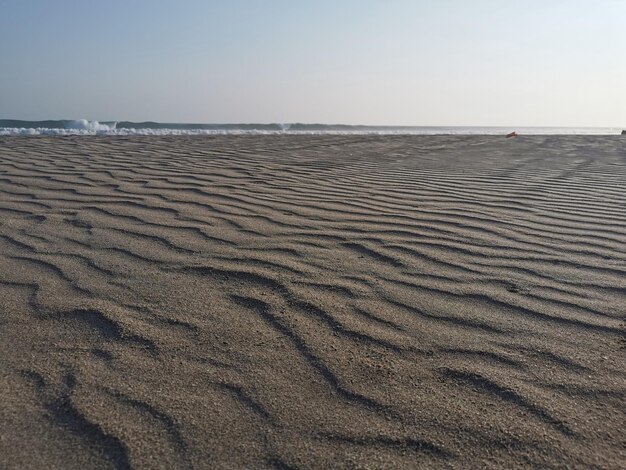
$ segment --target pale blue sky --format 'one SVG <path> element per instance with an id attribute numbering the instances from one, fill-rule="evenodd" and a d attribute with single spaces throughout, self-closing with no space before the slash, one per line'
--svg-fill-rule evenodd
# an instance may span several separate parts
<path id="1" fill-rule="evenodd" d="M 222 2 L 205 0 L 0 0 L 0 118 L 35 119 L 84 118 L 102 120 L 154 120 L 166 122 L 288 122 L 408 125 L 626 126 L 626 0 L 544 0 L 540 1 L 476 0 L 231 0 Z"/>

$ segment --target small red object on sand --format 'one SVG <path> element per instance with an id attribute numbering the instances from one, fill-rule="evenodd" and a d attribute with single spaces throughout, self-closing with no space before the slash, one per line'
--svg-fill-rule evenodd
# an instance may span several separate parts
<path id="1" fill-rule="evenodd" d="M 519 135 L 514 131 L 506 135 L 506 138 L 516 137 Z"/>

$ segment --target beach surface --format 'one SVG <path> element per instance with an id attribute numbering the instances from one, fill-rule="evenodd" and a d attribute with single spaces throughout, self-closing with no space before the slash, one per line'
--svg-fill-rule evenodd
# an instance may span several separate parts
<path id="1" fill-rule="evenodd" d="M 626 462 L 626 139 L 619 136 L 523 136 L 513 139 L 489 136 L 298 136 L 132 137 L 0 137 L 0 468 L 426 468 L 625 468 Z"/>

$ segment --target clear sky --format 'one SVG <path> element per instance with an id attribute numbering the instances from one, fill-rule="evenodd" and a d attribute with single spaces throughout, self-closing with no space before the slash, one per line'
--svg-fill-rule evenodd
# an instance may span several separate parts
<path id="1" fill-rule="evenodd" d="M 223 0 L 0 0 L 0 118 L 31 119 L 153 120 L 165 122 L 285 122 L 410 125 L 626 126 L 626 0 Z"/>

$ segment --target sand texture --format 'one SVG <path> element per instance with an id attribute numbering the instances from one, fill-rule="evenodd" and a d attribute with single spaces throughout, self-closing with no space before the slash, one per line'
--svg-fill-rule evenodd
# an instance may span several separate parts
<path id="1" fill-rule="evenodd" d="M 487 136 L 253 136 L 171 137 L 0 137 L 0 468 L 443 468 L 624 468 L 626 464 L 626 140 L 619 136 L 523 136 L 515 139 Z"/>

